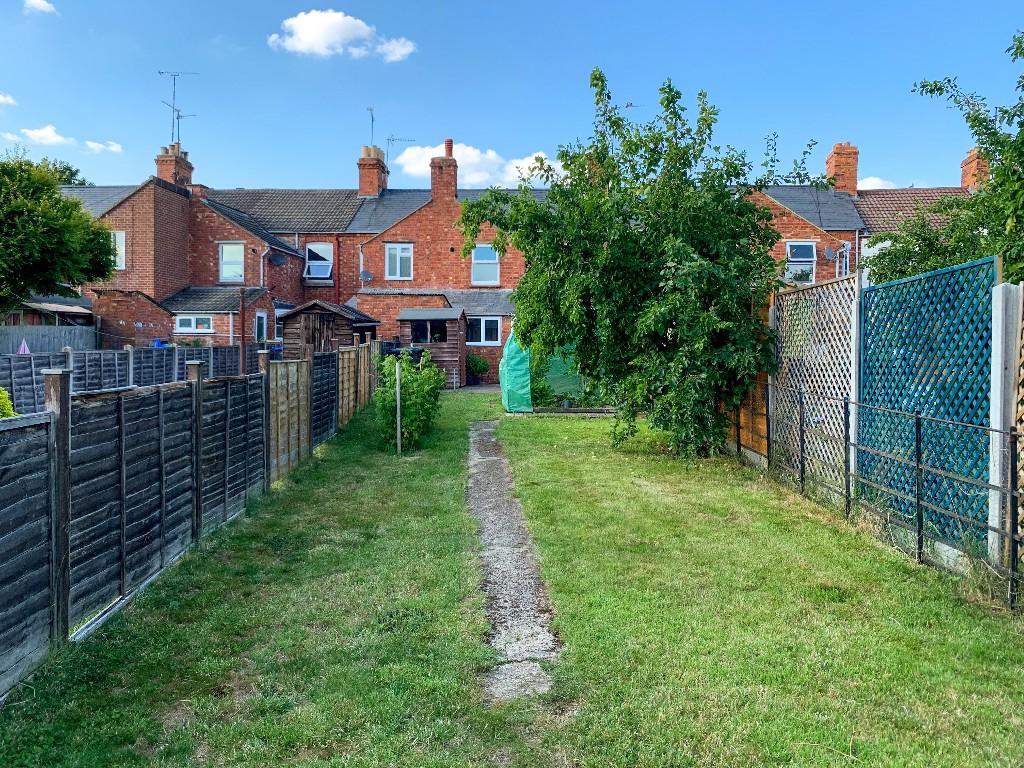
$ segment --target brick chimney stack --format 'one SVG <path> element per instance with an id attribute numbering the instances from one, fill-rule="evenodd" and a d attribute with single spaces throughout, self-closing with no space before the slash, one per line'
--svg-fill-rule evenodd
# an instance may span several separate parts
<path id="1" fill-rule="evenodd" d="M 385 162 L 383 151 L 379 146 L 362 146 L 362 154 L 357 163 L 359 183 L 358 188 L 358 196 L 365 198 L 378 197 L 387 187 L 389 171 Z"/>
<path id="2" fill-rule="evenodd" d="M 857 192 L 858 166 L 859 149 L 848 142 L 843 142 L 834 145 L 826 160 L 826 175 L 834 179 L 835 183 L 835 189 L 856 196 Z"/>
<path id="3" fill-rule="evenodd" d="M 987 181 L 990 175 L 990 168 L 988 162 L 981 154 L 978 148 L 974 147 L 970 150 L 961 165 L 961 187 L 970 190 L 976 190 L 979 186 Z"/>
<path id="4" fill-rule="evenodd" d="M 160 179 L 179 186 L 187 186 L 192 184 L 193 165 L 188 161 L 188 152 L 181 149 L 181 144 L 176 142 L 163 147 L 155 160 L 156 164 L 156 176 Z"/>
<path id="5" fill-rule="evenodd" d="M 437 200 L 442 199 L 455 200 L 457 196 L 457 163 L 453 155 L 453 148 L 454 144 L 452 138 L 447 138 L 444 142 L 445 157 L 436 157 L 432 159 L 430 164 L 431 174 L 431 189 L 432 199 Z"/>

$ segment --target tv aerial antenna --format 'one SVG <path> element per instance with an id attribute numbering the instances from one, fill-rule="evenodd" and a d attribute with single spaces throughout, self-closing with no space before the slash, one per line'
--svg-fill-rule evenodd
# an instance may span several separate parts
<path id="1" fill-rule="evenodd" d="M 386 138 L 386 151 L 385 164 L 389 163 L 391 147 L 396 143 L 411 143 L 415 142 L 415 139 L 404 138 L 396 137 L 393 133 Z"/>
<path id="2" fill-rule="evenodd" d="M 369 113 L 370 117 L 371 128 L 370 145 L 373 146 L 374 144 L 374 130 L 375 122 L 374 107 L 370 106 L 366 108 Z"/>
<path id="3" fill-rule="evenodd" d="M 181 139 L 180 132 L 181 120 L 186 118 L 197 117 L 198 115 L 194 113 L 186 114 L 183 113 L 182 109 L 166 101 L 161 101 L 164 105 L 172 109 L 175 128 L 172 132 L 172 142 L 176 141 L 180 144 Z"/>
<path id="4" fill-rule="evenodd" d="M 159 76 L 167 76 L 171 78 L 172 82 L 172 98 L 170 103 L 163 101 L 163 103 L 171 108 L 171 143 L 175 142 L 176 127 L 180 129 L 180 111 L 177 106 L 176 101 L 176 86 L 178 77 L 187 76 L 199 75 L 200 73 L 192 71 L 180 71 L 158 70 Z M 180 130 L 178 132 L 180 139 Z"/>

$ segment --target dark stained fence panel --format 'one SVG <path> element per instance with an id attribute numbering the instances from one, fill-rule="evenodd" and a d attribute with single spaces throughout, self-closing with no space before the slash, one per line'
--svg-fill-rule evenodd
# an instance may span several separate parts
<path id="1" fill-rule="evenodd" d="M 316 446 L 333 436 L 337 432 L 338 420 L 338 396 L 339 392 L 338 353 L 315 353 L 313 357 L 312 380 L 312 421 L 311 425 L 312 443 Z"/>
<path id="2" fill-rule="evenodd" d="M 133 367 L 132 386 L 149 386 L 167 383 L 176 381 L 176 366 L 175 362 L 177 350 L 173 348 L 139 348 L 132 350 L 133 360 Z"/>
<path id="3" fill-rule="evenodd" d="M 120 429 L 117 396 L 99 399 L 73 401 L 71 415 L 71 591 L 70 620 L 73 625 L 104 607 L 119 596 L 121 587 L 121 497 Z"/>
<path id="4" fill-rule="evenodd" d="M 192 542 L 193 486 L 193 400 L 191 387 L 186 385 L 181 387 L 165 388 L 163 406 L 164 514 L 163 530 L 164 550 L 164 564 L 170 563 L 182 554 Z"/>
<path id="5" fill-rule="evenodd" d="M 64 367 L 66 363 L 65 353 L 46 353 L 29 355 L 0 355 L 0 386 L 11 396 L 16 414 L 29 414 L 42 412 L 44 408 L 43 377 L 41 371 L 48 368 Z"/>
<path id="6" fill-rule="evenodd" d="M 125 350 L 111 351 L 97 351 L 74 352 L 73 356 L 72 391 L 77 393 L 127 387 L 130 386 L 129 375 L 129 352 Z"/>
<path id="7" fill-rule="evenodd" d="M 4 694 L 45 655 L 49 647 L 50 619 L 51 482 L 50 415 L 45 415 L 0 421 L 0 697 Z"/>

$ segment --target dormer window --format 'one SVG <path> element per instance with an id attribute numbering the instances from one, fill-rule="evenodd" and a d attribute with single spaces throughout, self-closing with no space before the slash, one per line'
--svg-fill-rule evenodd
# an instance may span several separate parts
<path id="1" fill-rule="evenodd" d="M 304 275 L 305 279 L 328 280 L 332 277 L 334 258 L 334 248 L 333 243 L 325 242 L 311 242 L 306 244 L 306 265 Z"/>

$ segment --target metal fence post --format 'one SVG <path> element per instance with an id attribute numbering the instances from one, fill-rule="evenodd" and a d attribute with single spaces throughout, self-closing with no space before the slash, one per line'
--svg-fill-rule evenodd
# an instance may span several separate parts
<path id="1" fill-rule="evenodd" d="M 923 494 L 922 445 L 922 422 L 919 410 L 914 413 L 915 421 L 915 472 L 916 478 L 915 489 L 915 530 L 916 534 L 915 551 L 915 558 L 918 563 L 924 562 L 924 533 Z"/>
<path id="2" fill-rule="evenodd" d="M 51 525 L 51 564 L 50 577 L 51 599 L 51 640 L 58 643 L 67 642 L 69 633 L 70 585 L 70 575 L 71 449 L 71 371 L 67 369 L 43 369 L 45 409 L 53 414 L 50 439 L 52 448 L 51 475 L 52 510 Z"/>
<path id="3" fill-rule="evenodd" d="M 851 435 L 850 412 L 850 399 L 848 396 L 844 398 L 843 426 L 844 430 L 843 451 L 844 455 L 844 487 L 845 515 L 848 520 L 851 516 L 851 472 L 850 449 Z"/>
<path id="4" fill-rule="evenodd" d="M 395 385 L 396 391 L 396 440 L 397 454 L 401 457 L 402 449 L 401 424 L 401 369 L 400 360 L 396 360 L 396 381 Z"/>
<path id="5" fill-rule="evenodd" d="M 799 460 L 799 481 L 801 494 L 805 494 L 806 480 L 806 437 L 805 414 L 805 394 L 802 386 L 798 394 L 798 438 Z"/>
<path id="6" fill-rule="evenodd" d="M 202 534 L 202 472 L 203 406 L 203 375 L 202 371 L 203 361 L 186 361 L 186 377 L 192 384 L 193 408 L 193 491 L 192 532 L 193 542 L 198 541 Z"/>
<path id="7" fill-rule="evenodd" d="M 1009 493 L 1007 526 L 1009 535 L 1008 546 L 1008 564 L 1009 570 L 1008 603 L 1011 609 L 1015 608 L 1018 596 L 1019 582 L 1019 518 L 1018 495 L 1019 486 L 1018 471 L 1018 433 L 1015 427 L 1009 431 L 1009 468 L 1010 472 L 1008 480 Z"/>
<path id="8" fill-rule="evenodd" d="M 773 454 L 772 443 L 771 410 L 772 412 L 772 387 L 770 379 L 765 385 L 765 423 L 766 445 L 766 454 L 767 468 L 769 472 L 771 471 Z"/>

